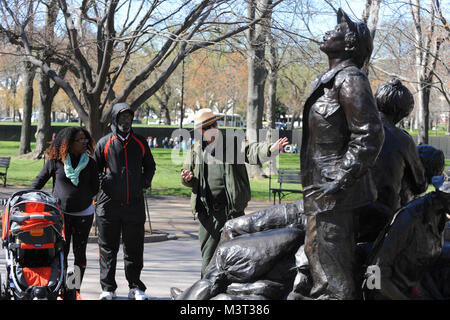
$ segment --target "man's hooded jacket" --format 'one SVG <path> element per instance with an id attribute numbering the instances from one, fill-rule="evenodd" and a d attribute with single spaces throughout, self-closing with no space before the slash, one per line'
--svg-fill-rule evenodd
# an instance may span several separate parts
<path id="1" fill-rule="evenodd" d="M 111 127 L 112 132 L 101 138 L 98 142 L 95 151 L 94 158 L 97 163 L 99 172 L 102 174 L 100 189 L 113 200 L 119 201 L 125 204 L 132 202 L 134 199 L 142 197 L 142 189 L 150 187 L 152 179 L 154 175 L 156 166 L 152 154 L 144 137 L 134 133 L 132 128 L 125 140 L 124 140 L 117 135 L 117 118 L 120 111 L 127 110 L 134 114 L 129 105 L 125 103 L 121 103 L 113 105 Z"/>

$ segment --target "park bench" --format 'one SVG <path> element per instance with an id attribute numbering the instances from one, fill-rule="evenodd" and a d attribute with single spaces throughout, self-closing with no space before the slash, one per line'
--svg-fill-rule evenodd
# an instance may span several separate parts
<path id="1" fill-rule="evenodd" d="M 10 157 L 0 157 L 0 179 L 2 179 L 4 183 L 3 186 L 6 187 L 7 176 L 7 172 L 10 164 Z"/>
<path id="2" fill-rule="evenodd" d="M 293 193 L 300 193 L 304 192 L 300 189 L 287 188 L 283 188 L 283 184 L 296 184 L 301 185 L 301 176 L 300 171 L 278 170 L 278 179 L 279 187 L 273 188 L 270 187 L 270 191 L 273 195 L 275 205 L 275 195 L 278 194 L 279 203 L 281 203 L 281 199 L 288 194 Z"/>

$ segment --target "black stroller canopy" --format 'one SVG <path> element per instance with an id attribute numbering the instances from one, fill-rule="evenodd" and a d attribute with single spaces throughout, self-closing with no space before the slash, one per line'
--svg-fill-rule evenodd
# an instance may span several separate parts
<path id="1" fill-rule="evenodd" d="M 58 205 L 58 200 L 47 192 L 39 190 L 25 190 L 14 193 L 10 198 L 9 203 L 10 208 L 14 206 L 22 203 L 31 202 L 38 202 L 55 208 L 59 210 Z"/>

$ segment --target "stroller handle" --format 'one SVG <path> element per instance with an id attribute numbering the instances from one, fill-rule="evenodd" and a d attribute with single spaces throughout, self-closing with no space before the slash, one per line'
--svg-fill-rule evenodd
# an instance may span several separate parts
<path id="1" fill-rule="evenodd" d="M 50 216 L 39 214 L 31 214 L 33 215 L 21 216 L 16 216 L 14 215 L 10 217 L 10 220 L 16 222 L 21 223 L 27 220 L 32 219 L 41 219 L 48 220 L 54 222 L 58 222 L 56 221 L 61 220 L 61 217 L 57 216 Z"/>

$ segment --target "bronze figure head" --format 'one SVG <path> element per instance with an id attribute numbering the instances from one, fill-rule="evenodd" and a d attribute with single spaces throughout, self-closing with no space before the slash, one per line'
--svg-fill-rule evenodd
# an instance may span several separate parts
<path id="1" fill-rule="evenodd" d="M 392 78 L 381 85 L 377 90 L 375 94 L 377 105 L 379 111 L 387 115 L 392 119 L 395 124 L 402 120 L 403 118 L 408 116 L 412 111 L 414 107 L 414 99 L 412 93 L 407 89 L 398 78 Z"/>
<path id="2" fill-rule="evenodd" d="M 342 9 L 339 9 L 337 13 L 337 25 L 334 30 L 326 32 L 323 41 L 320 46 L 320 49 L 328 55 L 333 54 L 338 54 L 345 55 L 352 59 L 360 69 L 370 57 L 373 49 L 373 41 L 368 28 L 366 24 L 362 22 L 354 22 L 349 17 Z"/>

